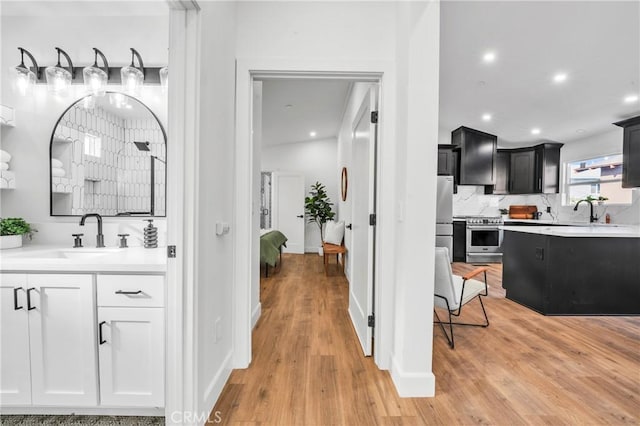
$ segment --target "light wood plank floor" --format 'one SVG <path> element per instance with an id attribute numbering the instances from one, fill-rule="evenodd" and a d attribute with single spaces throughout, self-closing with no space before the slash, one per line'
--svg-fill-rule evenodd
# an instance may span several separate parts
<path id="1" fill-rule="evenodd" d="M 347 281 L 332 264 L 333 276 L 324 277 L 322 257 L 315 255 L 285 255 L 282 268 L 261 282 L 262 316 L 253 333 L 253 361 L 249 369 L 233 371 L 211 416 L 212 423 L 217 413 L 223 424 L 272 425 L 448 425 L 489 424 L 501 425 L 538 424 L 603 425 L 640 424 L 640 317 L 545 317 L 506 299 L 500 283 L 500 265 L 490 268 L 490 296 L 484 299 L 491 324 L 487 329 L 462 327 L 456 328 L 456 349 L 450 350 L 439 327 L 434 328 L 433 371 L 436 377 L 436 398 L 399 398 L 387 371 L 378 371 L 372 359 L 363 357 L 348 316 Z M 475 301 L 468 305 L 467 320 L 477 320 Z M 456 263 L 453 270 L 460 274 L 474 267 Z"/>

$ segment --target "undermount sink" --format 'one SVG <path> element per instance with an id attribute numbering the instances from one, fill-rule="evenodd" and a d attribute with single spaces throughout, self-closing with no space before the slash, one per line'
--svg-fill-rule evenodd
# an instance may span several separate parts
<path id="1" fill-rule="evenodd" d="M 112 248 L 106 248 L 98 249 L 100 248 L 88 249 L 80 248 L 76 249 L 71 248 L 67 249 L 56 249 L 40 251 L 36 251 L 29 253 L 24 253 L 19 257 L 46 259 L 89 259 L 119 252 L 122 249 Z"/>

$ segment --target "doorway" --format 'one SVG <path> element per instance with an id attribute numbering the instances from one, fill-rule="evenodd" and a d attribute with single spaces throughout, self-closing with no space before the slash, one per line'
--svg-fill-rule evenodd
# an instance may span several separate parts
<path id="1" fill-rule="evenodd" d="M 346 269 L 347 278 L 350 282 L 349 303 L 349 315 L 365 356 L 372 355 L 374 330 L 373 316 L 376 310 L 374 281 L 376 276 L 375 255 L 376 172 L 377 160 L 377 120 L 373 120 L 372 112 L 376 112 L 380 89 L 380 75 L 361 74 L 357 75 L 294 75 L 290 73 L 262 75 L 257 73 L 250 75 L 247 96 L 253 101 L 248 110 L 254 113 L 247 123 L 252 130 L 252 139 L 249 144 L 253 164 L 246 168 L 244 178 L 256 185 L 252 190 L 253 203 L 257 211 L 252 213 L 253 217 L 259 216 L 261 220 L 251 222 L 256 227 L 248 230 L 246 236 L 255 241 L 260 237 L 256 224 L 264 221 L 263 199 L 265 172 L 271 172 L 273 187 L 277 186 L 278 168 L 262 166 L 266 138 L 261 129 L 255 127 L 257 122 L 267 129 L 270 125 L 267 111 L 257 107 L 257 103 L 267 103 L 268 93 L 267 86 L 272 80 L 281 84 L 289 80 L 299 85 L 305 82 L 346 83 L 349 89 L 340 103 L 339 122 L 333 134 L 320 140 L 334 138 L 335 155 L 322 176 L 326 181 L 331 200 L 335 205 L 336 221 L 342 221 L 349 227 L 345 232 L 345 245 L 350 249 Z M 274 157 L 314 163 L 321 162 L 322 155 L 317 151 L 307 158 L 301 153 L 300 144 L 290 142 L 282 147 L 268 149 L 277 153 L 268 155 L 268 161 L 272 162 Z M 251 312 L 259 312 L 260 289 L 259 270 L 251 263 Z M 344 202 L 341 196 L 341 170 L 344 166 L 348 171 L 348 185 Z M 312 147 L 317 132 L 315 128 L 307 128 L 304 143 Z M 317 242 L 311 243 L 305 237 L 305 251 L 309 252 L 322 243 L 318 235 Z M 294 102 L 283 101 L 277 108 L 289 110 L 296 108 Z M 278 163 L 282 169 L 295 172 L 295 167 L 301 165 Z M 276 212 L 278 202 L 274 198 L 271 203 L 274 218 L 278 216 Z M 277 219 L 271 222 L 276 227 L 282 226 Z M 315 183 L 315 177 L 307 180 L 307 184 Z M 295 173 L 286 172 L 283 176 L 288 177 Z M 254 314 L 250 324 L 255 324 L 256 318 Z M 353 203 L 359 204 L 352 209 Z M 306 185 L 307 193 L 310 185 Z"/>

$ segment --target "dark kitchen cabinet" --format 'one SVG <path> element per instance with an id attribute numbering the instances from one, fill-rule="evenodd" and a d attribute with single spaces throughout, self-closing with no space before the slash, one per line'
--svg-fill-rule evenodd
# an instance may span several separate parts
<path id="1" fill-rule="evenodd" d="M 438 147 L 437 175 L 454 175 L 455 171 L 455 166 L 454 145 L 449 145 L 440 144 Z"/>
<path id="2" fill-rule="evenodd" d="M 534 181 L 536 177 L 535 171 L 536 161 L 536 153 L 534 149 L 530 148 L 511 150 L 510 157 L 509 192 L 511 194 L 530 194 L 536 192 L 535 189 Z"/>
<path id="3" fill-rule="evenodd" d="M 509 194 L 509 179 L 511 155 L 509 150 L 498 149 L 496 156 L 496 164 L 495 185 L 489 186 L 485 186 L 485 194 Z"/>
<path id="4" fill-rule="evenodd" d="M 452 262 L 466 262 L 466 221 L 454 220 L 453 223 L 453 249 Z"/>
<path id="5" fill-rule="evenodd" d="M 459 151 L 458 168 L 457 172 L 459 185 L 495 185 L 497 136 L 462 126 L 452 132 L 451 142 Z"/>
<path id="6" fill-rule="evenodd" d="M 559 143 L 549 143 L 538 144 L 535 148 L 535 165 L 534 188 L 534 193 L 543 193 L 547 194 L 554 193 L 558 193 L 560 188 L 560 151 L 563 144 Z"/>
<path id="7" fill-rule="evenodd" d="M 640 116 L 614 123 L 614 124 L 624 128 L 623 139 L 623 165 L 622 188 L 629 188 L 640 187 Z"/>

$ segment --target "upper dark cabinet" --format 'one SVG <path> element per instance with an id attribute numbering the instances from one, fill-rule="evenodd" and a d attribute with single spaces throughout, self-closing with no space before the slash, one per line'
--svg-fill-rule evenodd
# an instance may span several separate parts
<path id="1" fill-rule="evenodd" d="M 496 158 L 496 166 L 495 185 L 489 186 L 485 186 L 485 194 L 509 194 L 510 170 L 510 163 L 511 159 L 510 150 L 497 149 Z"/>
<path id="2" fill-rule="evenodd" d="M 497 136 L 462 126 L 452 132 L 451 142 L 459 151 L 459 157 L 458 184 L 463 185 L 495 185 Z"/>
<path id="3" fill-rule="evenodd" d="M 623 166 L 622 187 L 627 188 L 640 187 L 640 116 L 614 123 L 614 124 L 624 128 L 623 143 Z"/>
<path id="4" fill-rule="evenodd" d="M 536 163 L 536 151 L 532 148 L 525 148 L 521 149 L 511 150 L 510 155 L 509 194 L 528 194 L 537 192 L 535 183 L 536 177 L 535 169 Z"/>
<path id="5" fill-rule="evenodd" d="M 437 175 L 455 175 L 455 165 L 454 146 L 450 145 L 438 144 L 438 150 Z"/>
<path id="6" fill-rule="evenodd" d="M 558 193 L 560 188 L 560 151 L 563 144 L 559 143 L 549 143 L 538 144 L 535 148 L 535 171 L 534 192 L 547 194 L 554 193 Z"/>

